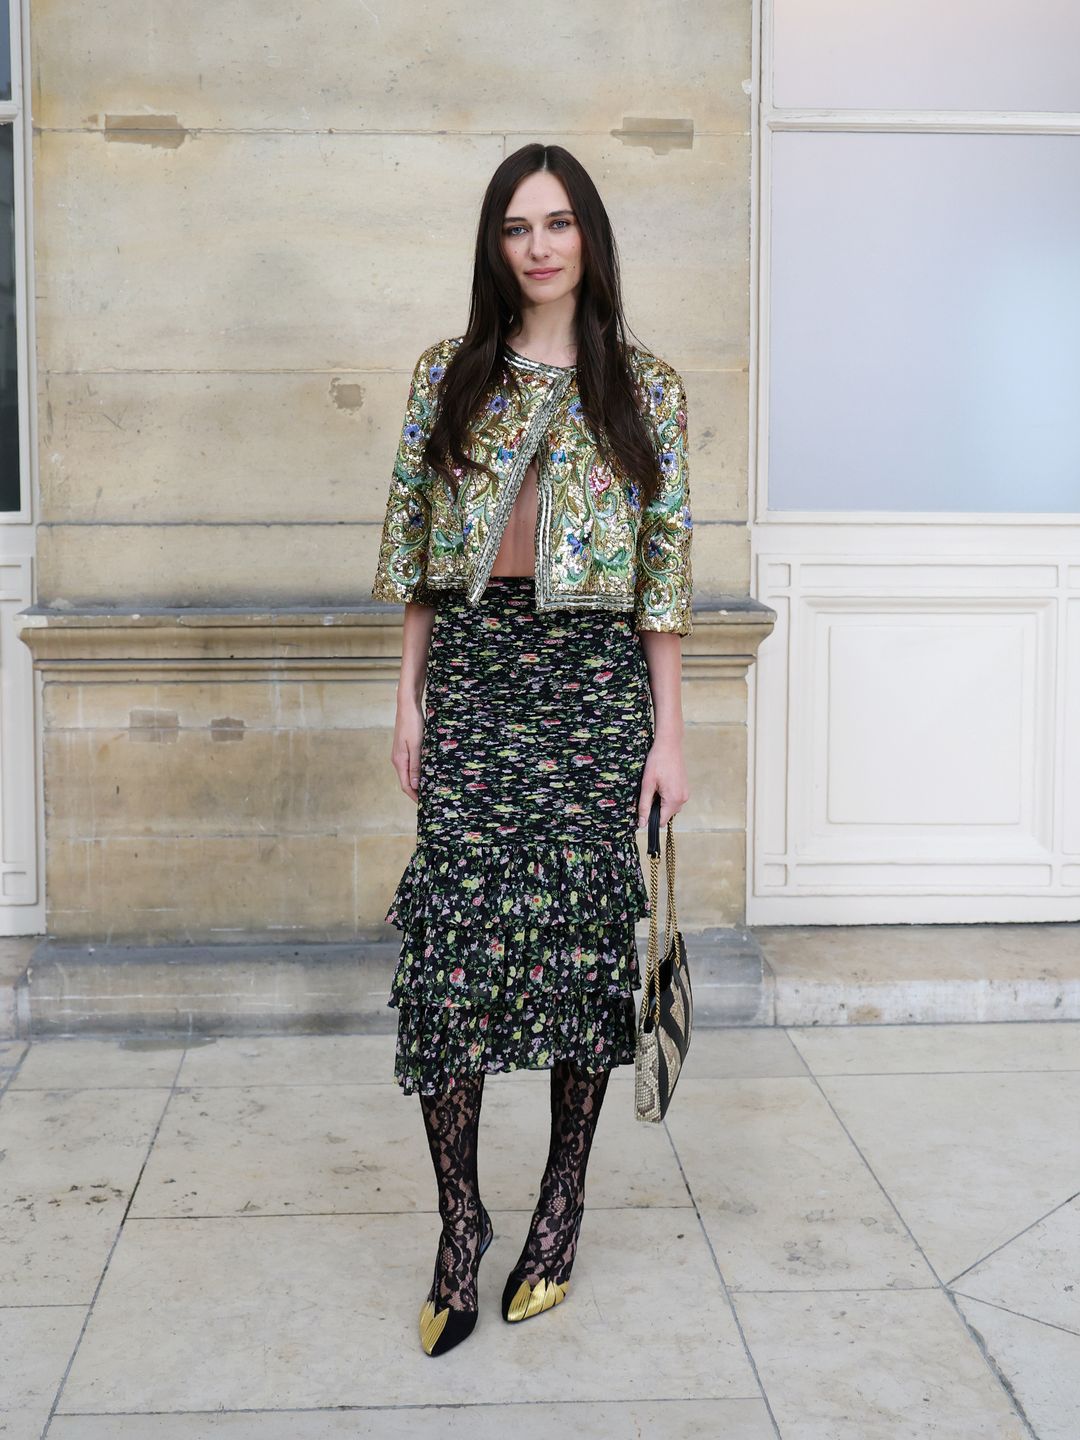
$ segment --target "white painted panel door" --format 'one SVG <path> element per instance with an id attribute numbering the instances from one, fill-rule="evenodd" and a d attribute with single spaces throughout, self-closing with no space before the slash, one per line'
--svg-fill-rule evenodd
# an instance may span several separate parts
<path id="1" fill-rule="evenodd" d="M 896 0 L 869 7 L 812 0 L 763 0 L 755 220 L 759 291 L 755 325 L 753 592 L 779 615 L 751 673 L 751 823 L 747 910 L 750 923 L 873 923 L 1080 920 L 1080 333 L 1080 8 L 1053 0 L 1033 0 L 1017 33 L 1017 7 L 964 0 L 947 8 Z"/>
<path id="2" fill-rule="evenodd" d="M 38 934 L 44 930 L 44 898 L 40 891 L 41 860 L 39 739 L 34 721 L 37 708 L 31 652 L 16 632 L 15 615 L 32 603 L 32 555 L 18 552 L 22 542 L 33 540 L 30 528 L 13 526 L 0 528 L 0 734 L 0 937 Z"/>
<path id="3" fill-rule="evenodd" d="M 31 292 L 27 246 L 29 127 L 24 107 L 22 5 L 0 5 L 0 937 L 41 934 L 45 926 L 43 809 L 38 695 L 30 651 L 17 634 L 14 616 L 34 602 L 35 524 L 33 405 L 31 391 Z"/>

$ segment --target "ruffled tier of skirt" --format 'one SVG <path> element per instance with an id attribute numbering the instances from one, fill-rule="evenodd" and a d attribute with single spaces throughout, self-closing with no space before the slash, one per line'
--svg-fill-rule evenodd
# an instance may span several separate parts
<path id="1" fill-rule="evenodd" d="M 405 1093 L 432 1093 L 476 1072 L 548 1067 L 562 1057 L 593 1071 L 634 1062 L 636 1008 L 632 993 L 642 983 L 634 926 L 648 914 L 649 902 L 636 843 L 632 837 L 620 842 L 490 845 L 419 843 L 393 896 L 386 918 L 404 932 L 388 1004 L 400 1009 L 395 1074 Z"/>

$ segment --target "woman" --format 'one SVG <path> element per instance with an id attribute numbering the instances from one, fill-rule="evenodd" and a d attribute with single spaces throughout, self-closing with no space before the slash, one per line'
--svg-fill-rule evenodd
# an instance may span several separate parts
<path id="1" fill-rule="evenodd" d="M 527 1238 L 503 1289 L 502 1316 L 517 1323 L 564 1299 L 580 1233 L 587 1161 L 611 1068 L 634 1061 L 638 967 L 634 922 L 649 912 L 635 836 L 659 791 L 662 826 L 689 798 L 682 746 L 681 635 L 690 634 L 690 516 L 684 386 L 669 364 L 626 342 L 615 242 L 600 196 L 580 163 L 562 147 L 531 144 L 504 159 L 489 183 L 480 212 L 468 332 L 429 346 L 415 367 L 389 495 L 373 596 L 406 605 L 392 759 L 402 788 L 418 806 L 417 844 L 386 915 L 405 936 L 388 1003 L 399 1008 L 395 1076 L 405 1093 L 418 1092 L 437 1182 L 442 1229 L 432 1285 L 419 1315 L 424 1352 L 442 1354 L 469 1335 L 477 1319 L 477 1270 L 494 1233 L 477 1184 L 477 1133 L 485 1072 L 544 1067 L 551 1070 L 549 1152 Z"/>

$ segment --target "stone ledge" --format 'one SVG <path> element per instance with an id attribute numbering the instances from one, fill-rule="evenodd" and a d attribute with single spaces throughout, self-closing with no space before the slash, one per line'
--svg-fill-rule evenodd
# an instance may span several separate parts
<path id="1" fill-rule="evenodd" d="M 1080 1020 L 1080 924 L 1039 925 L 715 928 L 686 933 L 698 1026 L 712 1027 Z M 292 944 L 267 938 L 217 945 L 123 946 L 39 941 L 25 970 L 0 997 L 0 1015 L 15 1018 L 11 1039 L 60 1034 L 177 1033 L 383 1033 L 396 1028 L 396 1012 L 386 1004 L 400 937 L 384 926 L 342 942 Z"/>
<path id="2" fill-rule="evenodd" d="M 181 1031 L 199 1034 L 385 1032 L 396 1029 L 397 1013 L 387 1005 L 401 938 L 384 938 L 385 928 L 350 941 L 289 943 L 278 940 L 157 946 L 81 944 L 45 939 L 39 943 L 15 988 L 16 1038 L 65 1034 L 159 1033 Z M 706 931 L 686 938 L 700 992 L 695 996 L 700 1025 L 761 1023 L 765 980 L 760 952 L 745 931 Z M 645 942 L 638 945 L 644 969 Z"/>
<path id="3" fill-rule="evenodd" d="M 774 1018 L 777 1025 L 819 1025 L 1071 1020 L 1080 1018 L 1080 922 L 909 925 L 905 924 L 833 926 L 757 926 L 752 930 L 773 980 Z"/>
<path id="4" fill-rule="evenodd" d="M 148 679 L 212 673 L 218 678 L 232 674 L 287 673 L 292 679 L 340 677 L 353 671 L 365 678 L 386 678 L 397 675 L 403 607 L 372 600 L 349 608 L 310 606 L 117 607 L 98 605 L 37 604 L 16 612 L 16 632 L 32 651 L 35 665 L 46 680 L 106 680 L 123 675 Z M 693 612 L 694 633 L 683 641 L 684 668 L 688 678 L 742 676 L 776 622 L 776 611 L 749 596 L 720 596 L 700 600 Z"/>

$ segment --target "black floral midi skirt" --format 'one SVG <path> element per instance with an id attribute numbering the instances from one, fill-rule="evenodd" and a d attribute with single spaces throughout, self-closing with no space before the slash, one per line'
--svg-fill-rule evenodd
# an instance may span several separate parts
<path id="1" fill-rule="evenodd" d="M 629 614 L 598 610 L 537 610 L 532 576 L 492 578 L 478 605 L 470 605 L 460 591 L 439 593 L 429 649 L 415 847 L 384 917 L 404 934 L 387 1005 L 399 1009 L 394 1074 L 404 1093 L 436 1094 L 479 1072 L 545 1068 L 564 1057 L 592 1071 L 634 1062 L 637 989 L 641 982 L 634 926 L 650 909 L 636 841 L 638 800 L 644 764 L 653 738 L 653 716 L 645 654 Z"/>

